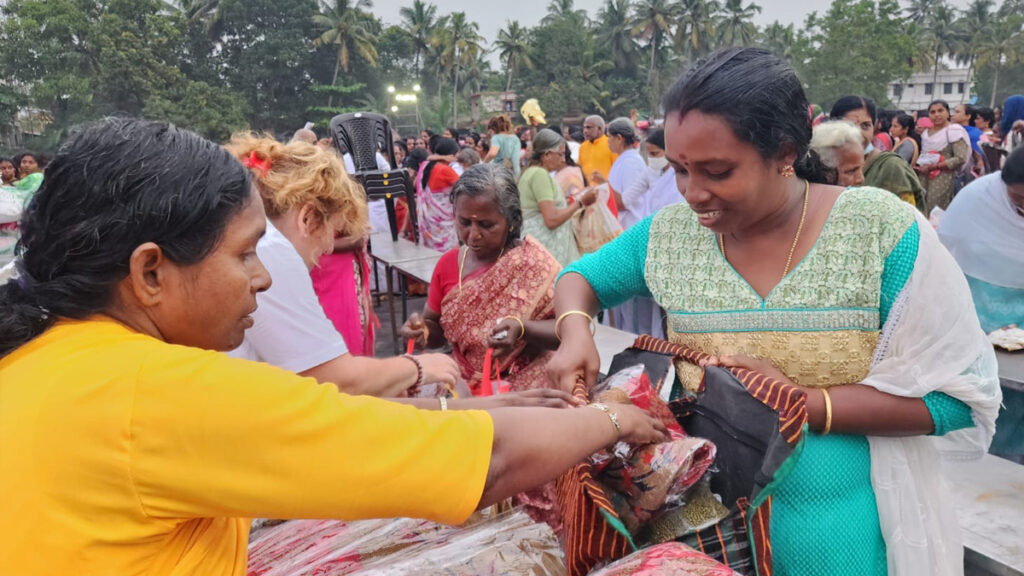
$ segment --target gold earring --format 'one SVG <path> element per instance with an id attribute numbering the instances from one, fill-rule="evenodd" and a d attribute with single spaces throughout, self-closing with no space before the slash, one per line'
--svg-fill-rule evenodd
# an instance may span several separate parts
<path id="1" fill-rule="evenodd" d="M 791 177 L 795 175 L 795 168 L 791 165 L 787 165 L 779 172 L 782 176 L 787 178 Z"/>

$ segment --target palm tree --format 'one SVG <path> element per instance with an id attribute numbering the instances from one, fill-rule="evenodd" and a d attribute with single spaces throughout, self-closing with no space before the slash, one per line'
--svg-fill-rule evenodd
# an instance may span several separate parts
<path id="1" fill-rule="evenodd" d="M 909 23 L 906 30 L 906 35 L 913 40 L 910 54 L 908 58 L 908 63 L 913 71 L 925 71 L 933 67 L 935 63 L 931 40 L 918 24 Z"/>
<path id="2" fill-rule="evenodd" d="M 963 33 L 959 23 L 956 19 L 954 10 L 945 4 L 937 4 L 925 24 L 924 33 L 932 51 L 934 72 L 932 84 L 934 88 L 937 81 L 937 73 L 943 56 L 955 54 L 961 44 Z"/>
<path id="3" fill-rule="evenodd" d="M 320 0 L 321 12 L 313 16 L 313 23 L 325 31 L 314 41 L 314 45 L 335 45 L 338 51 L 331 86 L 336 85 L 340 68 L 349 73 L 350 56 L 353 51 L 374 67 L 378 56 L 375 45 L 376 40 L 372 32 L 375 22 L 372 15 L 364 10 L 372 7 L 371 0 Z M 333 93 L 329 99 L 328 107 L 333 105 Z"/>
<path id="4" fill-rule="evenodd" d="M 632 9 L 631 0 L 606 0 L 605 4 L 598 13 L 597 37 L 601 45 L 608 47 L 612 61 L 617 67 L 625 69 L 630 67 L 636 52 L 636 46 L 632 32 L 633 25 L 630 18 Z"/>
<path id="5" fill-rule="evenodd" d="M 757 28 L 752 21 L 753 17 L 763 10 L 760 6 L 752 2 L 744 6 L 742 0 L 726 0 L 721 18 L 719 22 L 719 40 L 723 46 L 746 46 L 751 44 L 757 39 Z"/>
<path id="6" fill-rule="evenodd" d="M 401 8 L 399 12 L 402 21 L 401 27 L 411 39 L 415 48 L 415 77 L 420 78 L 420 62 L 421 54 L 428 49 L 431 35 L 436 24 L 436 17 L 437 7 L 431 3 L 427 3 L 422 0 L 413 0 L 412 6 Z"/>
<path id="7" fill-rule="evenodd" d="M 453 124 L 458 122 L 458 100 L 457 96 L 461 69 L 476 60 L 478 54 L 483 51 L 484 38 L 479 34 L 479 26 L 476 22 L 470 21 L 466 18 L 465 12 L 455 12 L 451 16 L 447 26 L 449 34 L 446 51 L 450 52 L 450 59 L 454 72 L 452 88 L 452 112 Z"/>
<path id="8" fill-rule="evenodd" d="M 928 19 L 931 14 L 932 10 L 936 5 L 935 0 L 909 0 L 907 7 L 903 8 L 911 22 L 919 26 L 923 25 Z"/>
<path id="9" fill-rule="evenodd" d="M 176 12 L 181 14 L 191 23 L 202 23 L 207 35 L 212 38 L 220 37 L 222 23 L 220 9 L 220 0 L 165 0 L 164 4 L 168 12 Z"/>
<path id="10" fill-rule="evenodd" d="M 541 24 L 548 25 L 560 20 L 567 19 L 577 25 L 582 26 L 587 23 L 587 18 L 585 10 L 575 8 L 574 4 L 574 0 L 550 0 L 547 9 L 547 13 L 541 21 Z"/>
<path id="11" fill-rule="evenodd" d="M 959 48 L 953 58 L 960 64 L 966 64 L 968 69 L 966 83 L 970 87 L 977 60 L 977 47 L 984 39 L 989 37 L 993 34 L 992 24 L 995 4 L 995 0 L 973 0 L 964 12 L 960 22 L 961 29 L 965 32 Z M 961 98 L 961 104 L 966 97 L 968 91 L 964 91 Z"/>
<path id="12" fill-rule="evenodd" d="M 992 35 L 981 40 L 977 46 L 978 66 L 992 66 L 994 70 L 993 82 L 989 107 L 995 107 L 997 100 L 997 95 L 1000 72 L 1004 64 L 1012 64 L 1024 60 L 1022 56 L 1024 52 L 1024 17 L 1014 14 L 995 22 Z"/>
<path id="13" fill-rule="evenodd" d="M 676 46 L 678 50 L 689 55 L 692 60 L 702 57 L 711 51 L 716 33 L 716 17 L 721 7 L 716 0 L 680 0 L 678 5 L 680 17 L 676 29 Z"/>
<path id="14" fill-rule="evenodd" d="M 784 27 L 780 22 L 776 21 L 765 27 L 762 33 L 761 44 L 787 61 L 791 61 L 793 56 L 793 50 L 796 39 L 795 29 L 793 24 Z"/>
<path id="15" fill-rule="evenodd" d="M 656 74 L 656 58 L 659 45 L 662 38 L 671 35 L 673 22 L 676 18 L 676 6 L 668 4 L 668 0 L 640 0 L 636 6 L 632 32 L 634 36 L 646 42 L 651 52 L 648 80 L 648 90 L 656 95 L 653 85 Z"/>
<path id="16" fill-rule="evenodd" d="M 425 60 L 430 62 L 434 71 L 438 90 L 437 99 L 440 107 L 444 83 L 442 79 L 449 76 L 453 68 L 452 57 L 453 53 L 449 48 L 451 41 L 451 36 L 449 28 L 450 15 L 444 15 L 438 19 L 430 36 Z"/>
<path id="17" fill-rule="evenodd" d="M 506 86 L 506 91 L 510 91 L 513 75 L 518 75 L 522 65 L 532 69 L 533 64 L 530 58 L 530 47 L 527 29 L 521 26 L 518 21 L 507 22 L 505 29 L 499 31 L 495 45 L 498 51 L 501 61 L 505 64 L 507 81 Z"/>

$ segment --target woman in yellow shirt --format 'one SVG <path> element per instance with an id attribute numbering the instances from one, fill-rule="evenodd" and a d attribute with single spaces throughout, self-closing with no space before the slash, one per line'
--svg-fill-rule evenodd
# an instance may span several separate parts
<path id="1" fill-rule="evenodd" d="M 405 515 L 459 523 L 476 509 L 545 482 L 616 438 L 639 443 L 660 440 L 664 433 L 653 420 L 631 406 L 611 406 L 602 410 L 527 408 L 448 412 L 426 411 L 373 398 L 346 396 L 333 387 L 268 366 L 218 354 L 238 346 L 251 323 L 257 295 L 271 284 L 255 250 L 267 219 L 245 168 L 226 151 L 192 133 L 162 123 L 114 119 L 84 129 L 62 148 L 25 216 L 18 265 L 20 277 L 0 286 L 0 494 L 0 568 L 9 574 L 245 574 L 248 517 L 348 519 Z M 573 438 L 573 442 L 551 443 L 551 437 Z"/>

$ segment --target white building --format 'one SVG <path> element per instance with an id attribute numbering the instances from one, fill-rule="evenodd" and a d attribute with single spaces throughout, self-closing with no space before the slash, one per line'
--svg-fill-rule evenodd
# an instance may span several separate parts
<path id="1" fill-rule="evenodd" d="M 971 87 L 968 83 L 968 69 L 952 69 L 944 70 L 940 69 L 933 83 L 934 71 L 920 72 L 914 73 L 906 82 L 896 82 L 889 85 L 888 92 L 889 99 L 894 103 L 897 109 L 912 111 L 926 109 L 931 102 L 937 99 L 947 100 L 951 108 L 962 103 L 969 102 L 972 98 Z"/>

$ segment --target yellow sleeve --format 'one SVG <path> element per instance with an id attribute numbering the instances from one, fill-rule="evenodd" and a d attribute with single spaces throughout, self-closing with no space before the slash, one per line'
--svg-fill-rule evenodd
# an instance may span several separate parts
<path id="1" fill-rule="evenodd" d="M 425 518 L 446 523 L 461 523 L 476 509 L 487 476 L 493 439 L 493 424 L 487 412 L 471 411 L 433 412 L 369 397 L 341 395 L 336 388 L 263 364 L 230 358 L 217 353 L 177 347 L 159 359 L 148 359 L 139 374 L 129 440 L 131 473 L 143 512 L 156 518 L 185 518 L 210 516 L 350 519 L 403 516 Z"/>

